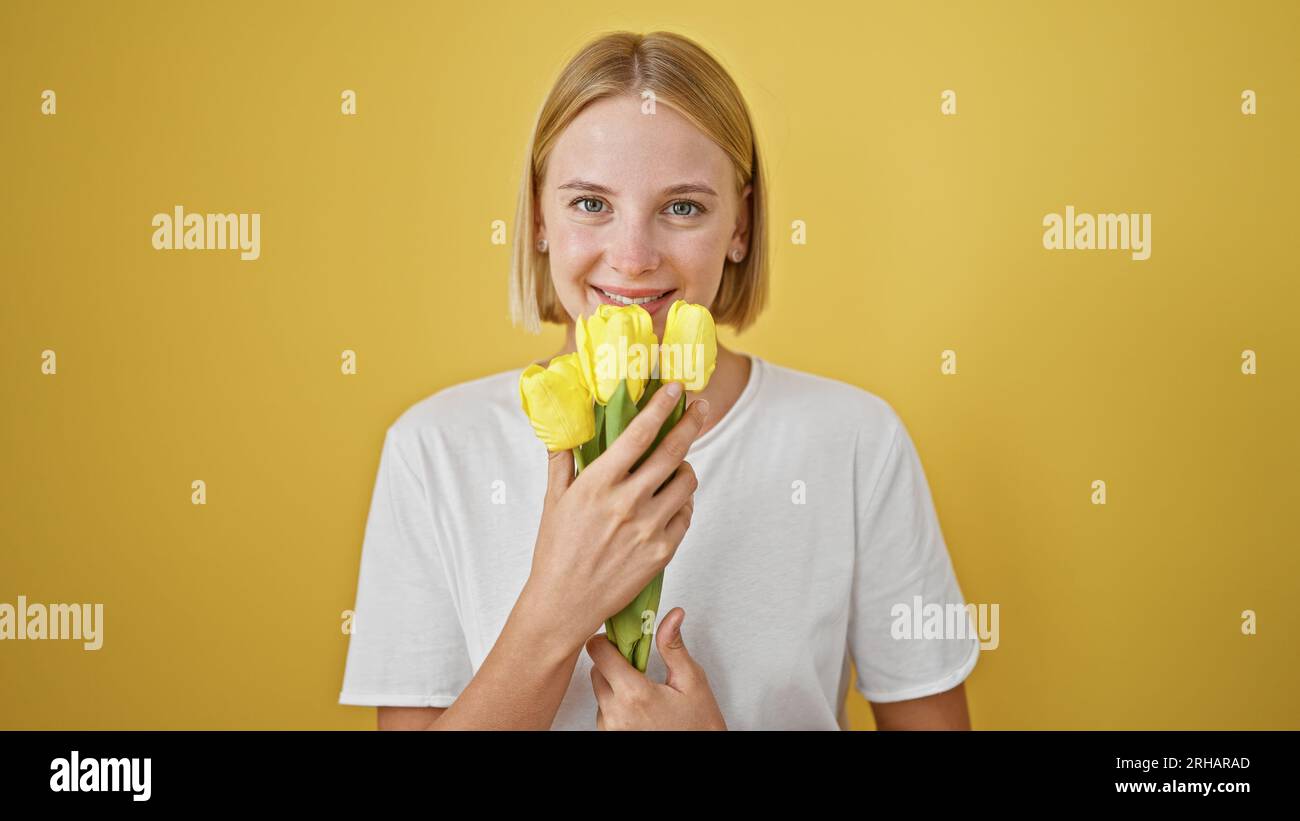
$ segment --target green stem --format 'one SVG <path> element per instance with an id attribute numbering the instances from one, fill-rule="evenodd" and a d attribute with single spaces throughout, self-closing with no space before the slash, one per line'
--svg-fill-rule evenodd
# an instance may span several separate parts
<path id="1" fill-rule="evenodd" d="M 621 654 L 642 673 L 646 671 L 649 656 L 654 639 L 655 629 L 649 635 L 642 632 L 642 612 L 654 611 L 657 617 L 663 582 L 663 569 L 627 605 L 605 621 L 607 638 L 618 647 Z M 604 439 L 598 443 L 598 452 L 603 452 L 626 428 L 638 410 L 637 404 L 632 403 L 627 392 L 626 380 L 622 380 L 606 406 L 603 422 Z M 636 470 L 654 451 L 663 439 L 680 420 L 684 412 L 686 398 L 684 390 L 672 411 L 659 430 L 650 448 L 638 458 L 632 469 Z M 652 380 L 640 403 L 641 407 L 659 387 L 658 380 Z M 674 477 L 670 476 L 660 486 L 659 491 Z"/>
<path id="2" fill-rule="evenodd" d="M 639 412 L 643 408 L 650 399 L 661 384 L 659 378 L 652 378 L 647 383 L 641 399 L 636 403 Z"/>
<path id="3" fill-rule="evenodd" d="M 644 629 L 636 646 L 633 663 L 640 672 L 645 673 L 647 668 L 649 655 L 657 632 L 657 620 L 663 582 L 664 572 L 661 568 L 649 585 L 644 609 L 654 612 L 651 632 L 647 634 Z"/>
<path id="4" fill-rule="evenodd" d="M 673 410 L 666 419 L 651 446 L 636 462 L 631 470 L 635 471 L 651 455 L 666 436 L 680 420 L 684 412 L 686 397 L 684 389 Z M 664 487 L 673 476 L 669 476 L 660 486 L 656 493 Z"/>
<path id="5" fill-rule="evenodd" d="M 635 405 L 630 398 L 627 387 L 627 379 L 622 379 L 605 407 L 604 427 L 605 431 L 604 449 L 607 449 L 625 429 L 635 415 L 637 410 Z"/>

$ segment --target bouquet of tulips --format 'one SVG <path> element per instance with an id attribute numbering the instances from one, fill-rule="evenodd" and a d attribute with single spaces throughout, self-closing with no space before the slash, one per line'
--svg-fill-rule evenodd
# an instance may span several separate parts
<path id="1" fill-rule="evenodd" d="M 537 436 L 551 452 L 572 449 L 578 474 L 600 456 L 628 425 L 659 387 L 674 380 L 683 384 L 683 393 L 648 451 L 632 466 L 635 471 L 679 420 L 686 406 L 686 391 L 703 391 L 716 365 L 717 347 L 714 320 L 705 307 L 679 300 L 669 307 L 662 341 L 656 339 L 650 314 L 639 305 L 601 305 L 594 315 L 576 320 L 576 352 L 553 358 L 546 369 L 534 363 L 520 374 L 520 400 Z M 606 636 L 641 673 L 646 672 L 664 578 L 662 569 L 631 602 L 605 620 Z"/>

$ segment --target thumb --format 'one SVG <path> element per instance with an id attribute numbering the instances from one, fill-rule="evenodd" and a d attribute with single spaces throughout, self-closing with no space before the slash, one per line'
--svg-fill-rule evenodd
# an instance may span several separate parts
<path id="1" fill-rule="evenodd" d="M 685 618 L 685 610 L 676 606 L 664 619 L 657 633 L 658 648 L 668 671 L 667 685 L 676 687 L 681 682 L 684 675 L 693 670 L 694 662 L 684 644 L 681 628 Z"/>
<path id="2" fill-rule="evenodd" d="M 553 505 L 572 483 L 574 478 L 574 459 L 572 451 L 568 449 L 549 452 L 548 461 L 548 481 L 544 505 L 548 506 Z"/>

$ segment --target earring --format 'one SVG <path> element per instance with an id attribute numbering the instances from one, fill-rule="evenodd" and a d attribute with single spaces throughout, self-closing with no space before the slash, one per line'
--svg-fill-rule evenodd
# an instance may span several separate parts
<path id="1" fill-rule="evenodd" d="M 734 249 L 731 254 L 733 261 L 739 263 L 743 257 L 743 252 L 739 249 Z"/>
<path id="2" fill-rule="evenodd" d="M 537 246 L 539 252 L 546 253 L 548 246 L 547 240 L 543 238 L 538 241 Z"/>

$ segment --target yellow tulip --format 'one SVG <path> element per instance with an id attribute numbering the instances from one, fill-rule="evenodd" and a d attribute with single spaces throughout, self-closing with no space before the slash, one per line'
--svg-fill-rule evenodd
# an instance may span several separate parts
<path id="1" fill-rule="evenodd" d="M 622 380 L 626 379 L 628 393 L 633 403 L 639 402 L 652 371 L 651 354 L 657 341 L 653 329 L 653 320 L 649 313 L 639 305 L 614 306 L 602 304 L 592 316 L 577 319 L 575 331 L 575 342 L 583 376 L 597 403 L 606 406 Z"/>
<path id="2" fill-rule="evenodd" d="M 590 391 L 583 377 L 578 355 L 574 353 L 553 358 L 546 369 L 534 363 L 530 365 L 520 375 L 520 394 L 521 404 L 537 436 L 551 452 L 575 448 L 591 440 L 595 434 L 594 410 Z"/>
<path id="3" fill-rule="evenodd" d="M 665 322 L 664 337 L 660 347 L 660 378 L 662 383 L 673 381 L 682 382 L 686 390 L 701 391 L 706 386 L 716 366 L 717 354 L 716 329 L 712 315 L 704 306 L 677 299 L 670 308 Z"/>

